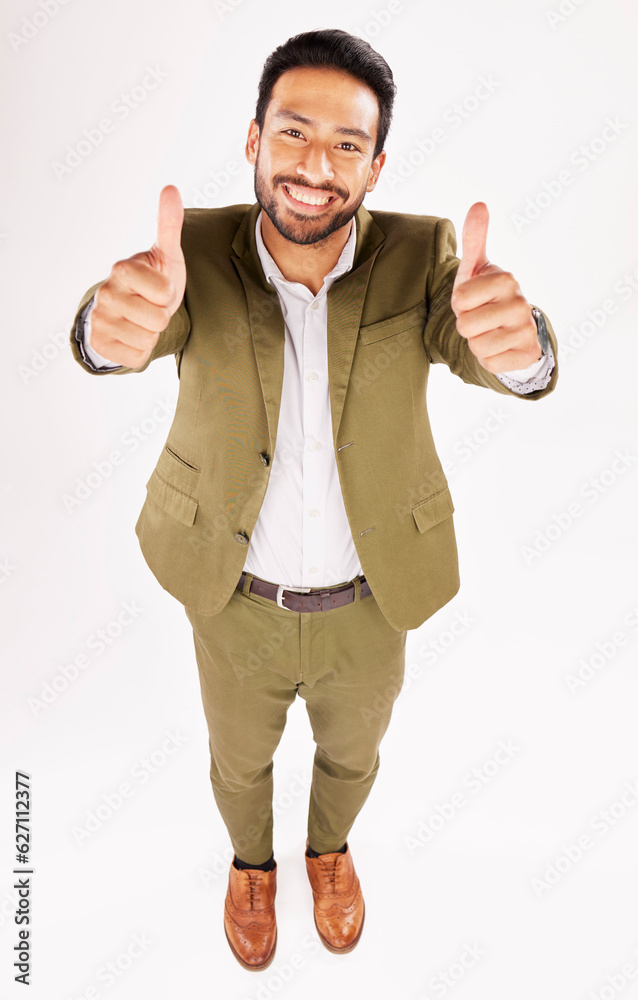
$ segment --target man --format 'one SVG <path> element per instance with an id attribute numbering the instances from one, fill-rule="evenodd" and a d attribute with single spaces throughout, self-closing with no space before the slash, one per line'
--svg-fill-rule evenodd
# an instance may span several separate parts
<path id="1" fill-rule="evenodd" d="M 143 372 L 155 358 L 175 354 L 180 384 L 176 415 L 154 472 L 136 528 L 144 556 L 162 586 L 183 603 L 193 631 L 203 702 L 210 738 L 212 788 L 234 849 L 223 920 L 233 954 L 246 969 L 265 969 L 274 957 L 276 868 L 272 846 L 272 759 L 296 694 L 305 700 L 316 746 L 305 857 L 319 939 L 334 953 L 348 953 L 361 938 L 365 903 L 346 838 L 377 777 L 380 744 L 404 678 L 405 636 L 451 599 L 460 588 L 452 500 L 431 435 L 425 400 L 429 364 L 445 362 L 463 381 L 533 400 L 548 394 L 556 385 L 556 338 L 540 312 L 534 314 L 512 274 L 488 262 L 486 255 L 487 207 L 479 201 L 467 213 L 461 262 L 449 219 L 366 210 L 361 203 L 379 180 L 396 88 L 388 65 L 366 42 L 337 29 L 297 35 L 276 49 L 264 64 L 255 116 L 248 133 L 246 156 L 255 169 L 256 204 L 184 211 L 177 188 L 167 185 L 160 194 L 157 240 L 152 249 L 115 264 L 108 279 L 90 288 L 81 302 L 71 335 L 74 357 L 94 374 Z"/>

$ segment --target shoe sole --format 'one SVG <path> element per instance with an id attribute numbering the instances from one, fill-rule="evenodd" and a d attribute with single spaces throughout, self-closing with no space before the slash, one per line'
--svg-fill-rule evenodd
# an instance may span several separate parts
<path id="1" fill-rule="evenodd" d="M 224 931 L 231 950 L 234 956 L 241 966 L 250 971 L 261 971 L 267 968 L 273 961 L 276 949 L 278 933 L 276 929 L 272 951 L 266 961 L 260 964 L 248 963 L 238 954 L 229 937 L 225 922 L 224 925 Z"/>
<path id="2" fill-rule="evenodd" d="M 365 902 L 364 904 L 362 922 L 358 933 L 355 939 L 350 944 L 345 947 L 340 948 L 333 945 L 323 936 L 317 924 L 316 914 L 313 914 L 316 929 L 322 943 L 326 949 L 335 954 L 343 954 L 351 952 L 356 947 L 359 942 L 365 921 Z"/>

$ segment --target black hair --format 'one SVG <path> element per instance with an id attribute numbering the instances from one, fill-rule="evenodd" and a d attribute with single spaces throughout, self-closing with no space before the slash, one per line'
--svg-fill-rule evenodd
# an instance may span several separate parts
<path id="1" fill-rule="evenodd" d="M 382 151 L 390 127 L 396 88 L 391 70 L 384 58 L 363 39 L 340 29 L 322 29 L 297 34 L 275 49 L 265 61 L 259 83 L 255 119 L 261 132 L 264 125 L 266 110 L 271 99 L 273 87 L 281 75 L 291 69 L 302 67 L 328 67 L 341 70 L 366 84 L 376 95 L 379 108 L 377 137 L 373 159 Z"/>

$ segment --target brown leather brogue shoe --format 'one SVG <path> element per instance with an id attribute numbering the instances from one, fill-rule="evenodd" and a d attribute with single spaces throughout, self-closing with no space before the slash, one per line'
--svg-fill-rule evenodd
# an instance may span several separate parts
<path id="1" fill-rule="evenodd" d="M 231 862 L 224 912 L 224 925 L 226 936 L 232 951 L 239 963 L 248 970 L 262 970 L 268 967 L 274 958 L 277 936 L 275 911 L 276 877 L 277 866 L 275 861 L 275 867 L 271 872 L 248 868 L 238 870 Z"/>
<path id="2" fill-rule="evenodd" d="M 327 949 L 335 953 L 347 953 L 357 945 L 363 927 L 365 908 L 359 880 L 355 871 L 349 847 L 346 842 L 346 851 L 323 854 L 316 858 L 312 858 L 305 854 L 306 867 L 313 895 L 315 924 L 321 940 Z M 307 839 L 306 851 L 309 843 Z"/>

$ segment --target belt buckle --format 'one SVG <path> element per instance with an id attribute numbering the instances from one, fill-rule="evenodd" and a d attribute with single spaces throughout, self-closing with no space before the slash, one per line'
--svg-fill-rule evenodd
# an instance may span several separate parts
<path id="1" fill-rule="evenodd" d="M 292 611 L 293 609 L 289 608 L 283 604 L 283 591 L 286 590 L 292 593 L 308 593 L 313 588 L 303 588 L 298 590 L 288 587 L 282 585 L 278 585 L 277 592 L 277 596 L 276 601 L 278 606 L 284 609 Z"/>

